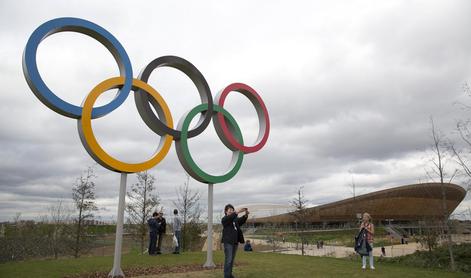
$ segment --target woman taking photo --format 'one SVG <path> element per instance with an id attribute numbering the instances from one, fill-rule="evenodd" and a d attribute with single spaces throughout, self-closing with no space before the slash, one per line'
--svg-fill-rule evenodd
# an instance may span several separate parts
<path id="1" fill-rule="evenodd" d="M 225 259 L 224 264 L 224 278 L 233 278 L 232 270 L 236 254 L 238 247 L 238 243 L 244 243 L 245 241 L 242 232 L 240 228 L 246 221 L 248 217 L 249 213 L 248 208 L 243 208 L 236 211 L 231 204 L 227 204 L 224 209 L 225 216 L 222 218 L 221 222 L 223 226 L 222 241 L 224 248 Z M 239 214 L 245 212 L 244 216 L 238 217 Z"/>
<path id="2" fill-rule="evenodd" d="M 369 260 L 370 269 L 375 269 L 373 259 L 373 252 L 374 232 L 374 225 L 372 222 L 371 224 L 372 220 L 371 215 L 365 212 L 366 213 L 363 213 L 362 222 L 360 226 L 360 230 L 365 229 L 366 233 L 367 243 L 370 245 L 371 249 L 368 254 Z M 368 256 L 362 256 L 362 269 L 366 269 L 366 257 Z"/>

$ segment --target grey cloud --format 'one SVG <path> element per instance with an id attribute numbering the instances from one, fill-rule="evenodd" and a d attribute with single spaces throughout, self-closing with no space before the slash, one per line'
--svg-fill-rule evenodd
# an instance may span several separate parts
<path id="1" fill-rule="evenodd" d="M 280 1 L 224 3 L 206 1 L 195 3 L 147 3 L 144 9 L 131 7 L 125 2 L 116 3 L 116 9 L 107 9 L 107 4 L 83 1 L 56 2 L 2 1 L 0 5 L 0 35 L 6 43 L 0 49 L 0 82 L 2 86 L 0 94 L 0 221 L 11 218 L 17 210 L 31 218 L 59 198 L 69 198 L 72 184 L 86 167 L 95 164 L 83 148 L 77 133 L 76 120 L 61 117 L 41 104 L 30 91 L 24 80 L 21 67 L 21 55 L 28 36 L 41 22 L 64 15 L 85 18 L 101 25 L 116 36 L 130 56 L 135 74 L 154 58 L 170 54 L 184 57 L 197 66 L 206 78 L 214 94 L 232 82 L 244 82 L 255 88 L 263 98 L 270 112 L 272 130 L 268 143 L 262 151 L 245 156 L 243 167 L 233 180 L 215 186 L 215 212 L 226 203 L 271 202 L 285 204 L 292 198 L 297 187 L 303 185 L 312 204 L 326 203 L 350 196 L 348 185 L 353 174 L 360 194 L 388 187 L 416 182 L 424 176 L 424 150 L 430 145 L 429 118 L 432 114 L 442 131 L 452 137 L 455 120 L 467 116 L 454 103 L 464 100 L 461 85 L 471 79 L 470 54 L 471 38 L 465 31 L 470 22 L 468 1 L 436 3 L 421 1 L 386 3 L 351 2 L 342 4 L 301 2 L 296 5 Z M 86 37 L 62 33 L 43 42 L 38 61 L 47 82 L 59 95 L 79 104 L 94 85 L 118 72 L 114 61 L 105 49 Z M 150 157 L 158 139 L 139 119 L 131 95 L 124 105 L 109 115 L 93 122 L 94 131 L 106 150 L 120 158 L 135 161 Z M 168 102 L 176 124 L 184 112 L 200 102 L 194 87 L 182 73 L 169 69 L 160 69 L 153 73 L 149 82 Z M 191 152 L 203 168 L 214 173 L 225 170 L 231 153 L 220 143 L 211 125 L 206 133 L 190 141 Z M 151 171 L 157 178 L 157 189 L 166 208 L 171 207 L 176 187 L 186 179 L 173 147 L 166 159 Z M 96 166 L 98 203 L 106 209 L 98 214 L 111 220 L 115 214 L 120 175 Z M 228 100 L 227 108 L 240 124 L 249 145 L 258 133 L 254 110 L 246 100 L 234 94 Z M 203 205 L 206 199 L 206 185 L 191 180 L 192 188 L 201 192 Z M 135 175 L 129 175 L 128 188 L 136 181 Z M 40 206 L 32 208 L 27 202 L 37 202 Z M 111 92 L 101 102 L 110 101 Z M 462 206 L 469 206 L 469 199 Z"/>

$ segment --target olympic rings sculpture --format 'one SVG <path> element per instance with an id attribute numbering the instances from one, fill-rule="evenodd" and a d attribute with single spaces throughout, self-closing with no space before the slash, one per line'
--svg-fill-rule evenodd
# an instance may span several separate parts
<path id="1" fill-rule="evenodd" d="M 133 78 L 133 72 L 130 60 L 125 50 L 118 40 L 109 32 L 95 23 L 77 18 L 57 18 L 41 24 L 31 35 L 26 45 L 23 55 L 23 71 L 29 87 L 39 100 L 49 108 L 61 115 L 78 120 L 78 130 L 83 145 L 92 158 L 104 167 L 120 173 L 134 173 L 152 168 L 166 157 L 174 140 L 178 158 L 185 170 L 195 179 L 204 183 L 220 183 L 231 179 L 241 167 L 244 154 L 256 152 L 266 144 L 269 135 L 270 123 L 267 108 L 258 93 L 246 84 L 234 82 L 222 90 L 213 101 L 212 94 L 204 77 L 196 67 L 184 59 L 176 56 L 163 56 L 151 61 L 141 72 L 137 78 Z M 81 106 L 74 105 L 63 100 L 50 90 L 41 77 L 36 61 L 37 50 L 41 41 L 53 34 L 65 31 L 77 32 L 92 37 L 101 43 L 111 52 L 119 67 L 120 76 L 107 79 L 95 86 L 87 96 Z M 161 137 L 156 153 L 146 161 L 138 163 L 126 163 L 111 156 L 100 146 L 92 130 L 91 120 L 105 116 L 120 106 L 127 98 L 131 91 L 133 91 L 136 106 L 139 114 L 147 126 Z M 190 78 L 198 90 L 202 103 L 189 111 L 182 118 L 175 129 L 169 107 L 159 93 L 147 83 L 152 72 L 159 67 L 172 67 L 182 72 Z M 225 146 L 233 152 L 230 168 L 224 175 L 211 175 L 200 168 L 192 158 L 188 145 L 188 139 L 201 134 L 212 121 L 218 136 Z M 259 133 L 255 143 L 251 146 L 244 145 L 242 133 L 236 121 L 224 107 L 225 100 L 230 92 L 239 92 L 248 98 L 255 107 L 259 120 Z M 93 106 L 98 97 L 108 90 L 117 88 L 118 92 L 112 101 L 105 105 L 97 107 Z M 197 114 L 202 114 L 195 128 L 188 129 L 192 120 Z"/>

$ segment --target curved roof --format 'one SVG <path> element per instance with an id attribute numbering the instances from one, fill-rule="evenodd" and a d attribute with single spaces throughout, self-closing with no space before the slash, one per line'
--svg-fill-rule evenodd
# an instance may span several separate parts
<path id="1" fill-rule="evenodd" d="M 289 204 L 283 205 L 279 204 L 265 203 L 248 203 L 246 204 L 241 204 L 237 206 L 236 205 L 236 209 L 243 208 L 249 208 L 250 210 L 250 219 L 255 218 L 259 218 L 277 215 L 283 214 L 291 211 L 291 208 Z"/>
<path id="2" fill-rule="evenodd" d="M 464 198 L 467 192 L 461 187 L 455 184 L 447 183 L 443 184 L 443 186 L 439 183 L 422 183 L 397 187 L 361 195 L 354 198 L 350 198 L 335 202 L 306 209 L 304 213 L 308 219 L 308 222 L 319 222 L 352 221 L 356 219 L 356 213 L 369 212 L 374 220 L 379 220 L 392 219 L 398 221 L 404 220 L 408 221 L 429 218 L 443 217 L 444 207 L 443 209 L 442 194 L 443 192 L 446 198 L 446 214 L 450 215 Z M 289 213 L 279 215 L 254 219 L 253 221 L 257 223 L 287 223 L 294 222 L 294 217 Z"/>

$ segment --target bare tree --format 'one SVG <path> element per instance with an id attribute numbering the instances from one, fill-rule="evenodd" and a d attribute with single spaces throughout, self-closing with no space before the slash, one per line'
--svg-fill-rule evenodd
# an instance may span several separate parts
<path id="1" fill-rule="evenodd" d="M 453 154 L 456 159 L 456 162 L 461 166 L 462 172 L 467 179 L 467 187 L 465 188 L 467 192 L 471 192 L 471 161 L 470 163 L 471 158 L 467 155 L 471 147 L 471 134 L 468 129 L 463 123 L 457 123 L 457 130 L 459 131 L 460 137 L 466 146 L 466 150 L 459 150 L 454 144 L 450 144 L 449 148 Z"/>
<path id="2" fill-rule="evenodd" d="M 59 255 L 65 253 L 67 244 L 67 234 L 68 230 L 67 223 L 70 219 L 71 212 L 69 208 L 64 204 L 63 200 L 59 200 L 56 204 L 52 205 L 48 209 L 48 214 L 46 218 L 49 227 L 50 227 L 48 236 L 49 238 L 48 242 L 52 253 L 55 259 L 57 259 Z"/>
<path id="3" fill-rule="evenodd" d="M 18 224 L 20 221 L 21 215 L 22 213 L 20 212 L 16 212 L 15 215 L 12 220 L 13 223 Z"/>
<path id="4" fill-rule="evenodd" d="M 431 160 L 432 164 L 431 173 L 427 173 L 429 177 L 433 179 L 432 174 L 439 178 L 439 181 L 441 185 L 442 205 L 443 215 L 443 225 L 445 236 L 446 234 L 448 248 L 450 259 L 450 266 L 452 271 L 456 270 L 452 247 L 453 243 L 452 241 L 450 228 L 449 217 L 447 207 L 447 199 L 445 187 L 445 178 L 449 178 L 449 181 L 446 183 L 452 183 L 451 182 L 458 172 L 456 168 L 452 175 L 447 176 L 446 168 L 448 160 L 446 151 L 449 144 L 444 140 L 442 135 L 436 129 L 434 123 L 433 118 L 431 118 L 431 134 L 433 142 L 432 149 L 434 155 Z"/>
<path id="5" fill-rule="evenodd" d="M 202 212 L 203 211 L 200 205 L 200 200 L 201 196 L 199 191 L 194 191 L 189 188 L 189 175 L 187 175 L 186 180 L 183 185 L 179 186 L 176 193 L 177 195 L 177 201 L 173 201 L 174 206 L 178 209 L 183 219 L 182 232 L 182 244 L 183 250 L 192 249 L 190 245 L 195 237 L 198 237 L 201 229 L 199 226 Z"/>
<path id="6" fill-rule="evenodd" d="M 463 145 L 462 144 L 462 148 L 459 148 L 453 144 L 450 145 L 450 149 L 456 159 L 456 162 L 461 166 L 463 174 L 467 179 L 467 186 L 466 191 L 469 192 L 471 191 L 471 157 L 469 156 L 471 149 L 471 132 L 470 128 L 471 124 L 471 119 L 466 119 L 464 120 L 459 120 L 456 124 L 456 129 Z M 467 96 L 471 97 L 471 88 L 467 82 L 463 86 L 463 90 Z M 471 110 L 471 106 L 463 103 L 460 103 L 463 109 L 468 111 Z"/>
<path id="7" fill-rule="evenodd" d="M 127 196 L 129 201 L 126 207 L 126 211 L 128 216 L 128 222 L 130 225 L 133 235 L 136 237 L 140 244 L 141 253 L 144 253 L 147 231 L 147 220 L 152 214 L 155 209 L 159 204 L 160 200 L 158 196 L 155 192 L 155 177 L 146 171 L 144 172 L 137 173 L 138 183 L 132 184 L 130 192 L 127 192 Z"/>
<path id="8" fill-rule="evenodd" d="M 72 196 L 75 206 L 78 211 L 78 215 L 75 221 L 76 226 L 75 233 L 75 242 L 72 247 L 74 253 L 74 257 L 77 258 L 84 249 L 88 248 L 86 231 L 87 221 L 93 219 L 93 212 L 98 210 L 95 200 L 95 184 L 93 180 L 96 178 L 92 167 L 89 167 L 76 181 L 72 189 Z"/>
<path id="9" fill-rule="evenodd" d="M 271 235 L 267 236 L 267 242 L 270 243 L 271 243 L 271 245 L 273 252 L 277 252 L 280 247 L 280 238 L 275 231 Z M 277 229 L 275 225 L 274 230 L 276 230 Z"/>
<path id="10" fill-rule="evenodd" d="M 432 254 L 432 251 L 436 248 L 438 243 L 438 239 L 440 235 L 440 229 L 438 228 L 441 221 L 433 217 L 426 217 L 421 218 L 423 219 L 418 222 L 418 226 L 421 232 L 417 239 L 423 247 L 427 248 L 430 254 Z"/>
<path id="11" fill-rule="evenodd" d="M 304 186 L 300 186 L 297 191 L 296 197 L 291 200 L 290 204 L 293 209 L 293 211 L 289 213 L 294 217 L 295 221 L 295 228 L 298 235 L 301 241 L 301 247 L 302 255 L 304 255 L 304 245 L 306 240 L 305 237 L 305 233 L 299 230 L 299 225 L 304 229 L 306 225 L 307 221 L 308 212 L 307 208 L 308 200 L 305 199 L 303 191 Z"/>

